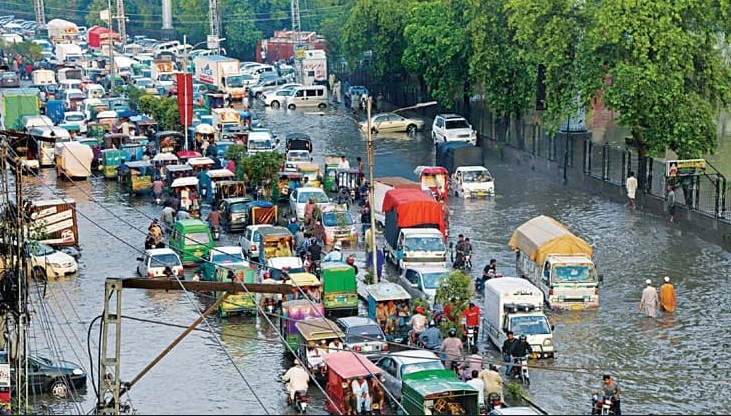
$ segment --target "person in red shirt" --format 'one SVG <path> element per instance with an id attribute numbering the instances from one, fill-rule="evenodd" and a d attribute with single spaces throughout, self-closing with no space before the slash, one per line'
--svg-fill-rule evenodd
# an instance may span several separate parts
<path id="1" fill-rule="evenodd" d="M 463 334 L 466 335 L 468 327 L 474 327 L 474 336 L 475 342 L 478 338 L 478 334 L 480 323 L 480 309 L 473 302 L 469 302 L 469 307 L 462 312 Z"/>

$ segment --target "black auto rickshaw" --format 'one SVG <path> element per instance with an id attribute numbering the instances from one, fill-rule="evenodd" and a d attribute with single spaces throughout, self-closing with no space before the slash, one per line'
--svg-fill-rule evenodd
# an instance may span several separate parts
<path id="1" fill-rule="evenodd" d="M 244 197 L 247 195 L 246 188 L 246 183 L 243 181 L 227 180 L 216 181 L 215 189 L 213 189 L 212 197 L 212 206 L 218 206 L 224 199 L 231 198 Z"/>
<path id="2" fill-rule="evenodd" d="M 359 199 L 360 173 L 358 169 L 337 169 L 337 188 L 340 196 L 340 190 L 344 189 L 347 190 L 349 197 L 354 201 Z"/>
<path id="3" fill-rule="evenodd" d="M 285 141 L 286 143 L 286 151 L 293 150 L 305 150 L 311 153 L 312 151 L 312 141 L 311 136 L 305 133 L 291 133 L 286 135 Z"/>
<path id="4" fill-rule="evenodd" d="M 130 118 L 130 122 L 135 125 L 136 135 L 141 136 L 146 136 L 151 142 L 155 137 L 155 135 L 158 131 L 158 124 L 154 119 L 143 116 L 136 116 Z"/>
<path id="5" fill-rule="evenodd" d="M 220 93 L 205 93 L 205 108 L 209 110 L 219 108 L 225 108 L 225 98 L 224 94 Z"/>
<path id="6" fill-rule="evenodd" d="M 185 138 L 183 134 L 179 132 L 175 131 L 162 131 L 155 134 L 154 141 L 158 152 L 163 153 L 175 153 L 182 150 Z"/>
<path id="7" fill-rule="evenodd" d="M 103 149 L 122 149 L 123 145 L 126 144 L 131 143 L 131 138 L 129 135 L 121 133 L 106 133 L 103 137 Z"/>

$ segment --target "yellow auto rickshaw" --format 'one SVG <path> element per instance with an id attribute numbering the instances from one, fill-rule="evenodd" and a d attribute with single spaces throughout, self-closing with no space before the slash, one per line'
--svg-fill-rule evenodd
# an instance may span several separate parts
<path id="1" fill-rule="evenodd" d="M 322 178 L 320 174 L 320 169 L 318 165 L 314 163 L 299 163 L 298 166 L 298 172 L 302 175 L 303 179 L 307 177 L 307 186 L 317 187 L 321 187 Z"/>

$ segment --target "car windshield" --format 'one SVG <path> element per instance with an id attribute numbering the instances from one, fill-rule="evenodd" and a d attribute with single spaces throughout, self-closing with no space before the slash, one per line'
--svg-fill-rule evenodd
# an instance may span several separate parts
<path id="1" fill-rule="evenodd" d="M 151 267 L 178 266 L 182 265 L 181 264 L 180 259 L 173 253 L 167 253 L 165 254 L 153 255 L 151 259 L 150 266 Z"/>
<path id="2" fill-rule="evenodd" d="M 185 235 L 185 240 L 184 244 L 187 246 L 194 245 L 206 245 L 210 243 L 208 233 L 204 232 L 196 232 L 194 233 L 190 233 Z"/>
<path id="3" fill-rule="evenodd" d="M 404 249 L 407 251 L 445 251 L 445 246 L 443 240 L 437 236 L 408 236 L 404 244 Z"/>
<path id="4" fill-rule="evenodd" d="M 463 173 L 463 182 L 468 183 L 476 183 L 489 182 L 492 178 L 489 172 L 485 170 L 477 170 L 473 171 L 467 171 Z"/>
<path id="5" fill-rule="evenodd" d="M 295 151 L 297 150 L 288 152 L 287 157 L 288 160 L 298 162 L 296 161 L 301 161 L 306 162 L 310 160 L 309 152 L 305 151 Z"/>
<path id="6" fill-rule="evenodd" d="M 83 121 L 85 118 L 83 114 L 68 114 L 65 116 L 65 120 L 68 121 Z"/>
<path id="7" fill-rule="evenodd" d="M 588 264 L 584 264 L 582 265 L 560 266 L 555 266 L 553 270 L 553 277 L 554 281 L 575 283 L 580 282 L 596 282 L 596 275 L 594 267 Z"/>
<path id="8" fill-rule="evenodd" d="M 460 119 L 457 119 L 453 120 L 447 120 L 446 123 L 446 129 L 469 129 L 470 127 L 466 120 Z"/>
<path id="9" fill-rule="evenodd" d="M 541 315 L 531 315 L 527 316 L 515 316 L 510 319 L 510 330 L 517 334 L 535 335 L 544 334 L 549 334 L 551 333 L 549 324 L 546 317 Z"/>
<path id="10" fill-rule="evenodd" d="M 164 73 L 158 75 L 158 80 L 163 81 L 172 81 L 172 74 L 168 74 Z"/>
<path id="11" fill-rule="evenodd" d="M 235 75 L 237 76 L 230 76 L 226 78 L 226 85 L 229 87 L 243 87 L 244 85 L 244 80 L 243 76 L 239 75 Z"/>
<path id="12" fill-rule="evenodd" d="M 216 264 L 233 263 L 240 263 L 244 262 L 244 259 L 242 253 L 221 253 L 213 252 L 212 254 L 211 261 Z"/>
<path id="13" fill-rule="evenodd" d="M 268 150 L 272 149 L 272 141 L 267 139 L 263 139 L 265 140 L 249 140 L 247 145 L 249 149 L 254 150 Z"/>
<path id="14" fill-rule="evenodd" d="M 151 80 L 138 80 L 137 83 L 138 86 L 146 87 L 151 86 L 153 84 Z"/>
<path id="15" fill-rule="evenodd" d="M 435 370 L 444 369 L 444 367 L 440 361 L 436 359 L 417 363 L 406 364 L 401 367 L 401 376 L 427 370 Z"/>
<path id="16" fill-rule="evenodd" d="M 53 248 L 44 244 L 36 243 L 31 246 L 31 250 L 30 251 L 32 255 L 37 256 L 45 256 L 53 254 L 56 251 Z"/>
<path id="17" fill-rule="evenodd" d="M 229 206 L 229 211 L 233 213 L 237 213 L 246 212 L 247 207 L 246 203 L 242 202 L 238 203 L 234 203 Z"/>
<path id="18" fill-rule="evenodd" d="M 362 326 L 353 327 L 349 328 L 346 339 L 346 343 L 360 343 L 372 341 L 376 341 L 383 340 L 383 336 L 380 328 L 376 325 L 366 325 Z"/>
<path id="19" fill-rule="evenodd" d="M 436 289 L 439 287 L 440 279 L 446 278 L 446 272 L 432 272 L 428 273 L 422 273 L 424 284 L 424 288 L 429 289 Z"/>
<path id="20" fill-rule="evenodd" d="M 314 198 L 315 203 L 328 203 L 329 201 L 327 195 L 323 192 L 300 192 L 298 195 L 298 203 L 307 203 L 310 198 Z"/>
<path id="21" fill-rule="evenodd" d="M 349 212 L 328 212 L 323 214 L 323 225 L 326 227 L 349 226 L 353 224 L 353 220 Z"/>

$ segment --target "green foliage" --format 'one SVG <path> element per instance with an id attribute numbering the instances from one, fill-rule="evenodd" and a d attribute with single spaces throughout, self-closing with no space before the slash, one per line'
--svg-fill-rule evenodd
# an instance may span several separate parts
<path id="1" fill-rule="evenodd" d="M 253 186 L 262 187 L 265 195 L 269 195 L 271 190 L 272 185 L 277 183 L 278 175 L 281 166 L 285 160 L 285 154 L 278 152 L 259 152 L 247 157 L 242 158 L 236 161 L 237 165 L 242 166 L 246 176 L 251 182 Z"/>
<path id="2" fill-rule="evenodd" d="M 137 108 L 139 102 L 142 96 L 148 94 L 144 90 L 136 87 L 132 85 L 128 85 L 126 91 L 127 98 L 129 99 L 130 105 L 133 110 Z"/>
<path id="3" fill-rule="evenodd" d="M 469 305 L 469 301 L 473 294 L 473 285 L 472 278 L 464 273 L 460 270 L 455 270 L 448 274 L 446 278 L 441 279 L 436 292 L 435 303 L 442 305 L 451 304 L 451 314 L 454 320 L 449 320 L 448 317 L 442 322 L 441 329 L 445 335 L 450 327 L 459 328 L 461 325 L 461 314 Z M 455 300 L 453 303 L 451 299 Z"/>
<path id="4" fill-rule="evenodd" d="M 469 86 L 469 72 L 464 70 L 464 62 L 468 55 L 469 45 L 466 38 L 466 30 L 460 23 L 463 16 L 454 7 L 456 3 L 446 0 L 432 0 L 411 4 L 406 25 L 403 31 L 406 44 L 401 61 L 406 69 L 421 76 L 433 97 L 445 106 L 451 108 L 455 100 L 467 92 L 465 86 Z"/>
<path id="5" fill-rule="evenodd" d="M 524 391 L 521 384 L 515 383 L 506 383 L 504 386 L 504 394 L 507 399 L 515 400 L 519 400 L 524 396 Z"/>
<path id="6" fill-rule="evenodd" d="M 237 22 L 223 25 L 223 36 L 226 38 L 225 45 L 228 55 L 236 57 L 253 57 L 257 40 L 263 39 L 263 33 L 257 29 L 255 22 L 256 20 L 252 11 L 248 9 L 242 10 L 239 3 L 234 0 L 224 0 L 221 4 L 222 16 L 237 16 Z"/>
<path id="7" fill-rule="evenodd" d="M 27 41 L 16 43 L 4 43 L 0 40 L 0 46 L 5 52 L 9 60 L 19 54 L 25 59 L 23 63 L 42 59 L 42 48 L 38 45 L 32 42 Z"/>
<path id="8" fill-rule="evenodd" d="M 148 114 L 156 120 L 161 130 L 166 130 L 183 131 L 178 108 L 177 97 L 161 97 L 143 94 L 139 97 L 138 108 L 139 112 Z"/>

